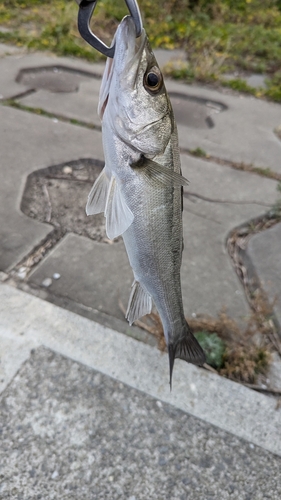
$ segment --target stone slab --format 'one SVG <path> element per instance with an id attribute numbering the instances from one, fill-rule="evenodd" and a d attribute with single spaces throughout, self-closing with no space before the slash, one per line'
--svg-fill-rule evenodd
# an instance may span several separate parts
<path id="1" fill-rule="evenodd" d="M 45 117 L 38 116 L 8 107 L 0 106 L 0 140 L 1 158 L 0 169 L 1 173 L 0 194 L 0 270 L 4 271 L 9 269 L 25 256 L 34 246 L 39 244 L 53 228 L 48 224 L 42 224 L 23 215 L 20 210 L 21 199 L 27 175 L 35 170 L 75 159 L 94 156 L 102 161 L 103 155 L 100 134 L 94 131 L 51 120 Z"/>
<path id="2" fill-rule="evenodd" d="M 215 110 L 212 116 L 215 126 L 206 130 L 199 130 L 179 124 L 179 140 L 182 147 L 193 149 L 200 147 L 209 154 L 231 161 L 248 163 L 264 168 L 268 167 L 277 172 L 281 173 L 281 142 L 276 136 L 274 131 L 280 123 L 281 108 L 279 104 L 242 95 L 233 95 L 222 90 L 218 91 L 196 85 L 185 85 L 169 80 L 167 84 L 168 92 L 185 93 L 191 97 L 199 97 L 223 104 L 228 107 L 226 111 L 219 113 Z"/>
<path id="3" fill-rule="evenodd" d="M 5 43 L 0 43 L 0 58 L 2 58 L 6 57 L 10 55 L 18 54 L 22 54 L 24 51 L 25 50 L 21 48 L 13 45 L 3 44 Z M 0 32 L 4 30 L 2 29 L 0 29 Z"/>
<path id="4" fill-rule="evenodd" d="M 30 276 L 28 282 L 40 286 L 45 278 L 52 278 L 54 273 L 59 273 L 61 277 L 57 280 L 53 280 L 48 290 L 55 295 L 63 296 L 89 307 L 120 319 L 124 320 L 124 313 L 120 311 L 119 301 L 121 301 L 126 309 L 133 279 L 133 274 L 129 265 L 123 241 L 113 244 L 99 243 L 84 237 L 73 234 L 68 234 Z"/>
<path id="5" fill-rule="evenodd" d="M 184 190 L 188 197 L 184 199 L 184 236 L 185 248 L 183 254 L 182 268 L 181 272 L 185 305 L 185 310 L 188 315 L 195 314 L 208 314 L 215 316 L 225 306 L 229 315 L 240 322 L 246 319 L 249 311 L 242 287 L 237 277 L 226 249 L 226 240 L 229 233 L 233 228 L 262 215 L 274 204 L 278 197 L 277 182 L 234 169 L 182 155 L 182 165 L 183 175 L 189 179 L 189 186 Z"/>
<path id="6" fill-rule="evenodd" d="M 249 314 L 249 310 L 242 287 L 236 275 L 225 247 L 225 241 L 230 230 L 262 214 L 271 207 L 277 198 L 276 181 L 262 179 L 246 172 L 237 171 L 228 167 L 207 163 L 201 160 L 182 155 L 182 163 L 183 173 L 190 181 L 184 201 L 184 236 L 185 246 L 182 263 L 182 283 L 184 307 L 187 315 L 208 314 L 214 316 L 225 307 L 230 316 L 243 323 Z M 119 296 L 126 308 L 132 279 L 132 274 L 123 243 L 111 245 L 96 242 L 74 235 L 68 235 L 42 262 L 29 278 L 29 282 L 40 286 L 44 279 L 52 276 L 54 272 L 59 272 L 64 278 L 54 282 L 49 289 L 54 295 L 67 297 L 74 301 L 123 319 L 118 304 Z"/>
<path id="7" fill-rule="evenodd" d="M 53 54 L 43 53 L 21 53 L 23 52 L 1 58 L 0 61 L 0 93 L 3 99 L 8 99 L 24 93 L 30 89 L 33 85 L 17 83 L 16 79 L 20 71 L 27 68 L 31 69 L 35 69 L 52 66 L 62 66 L 76 71 L 89 72 L 101 78 L 104 66 L 102 63 L 95 63 L 95 65 L 78 59 L 62 57 L 58 57 Z"/>
<path id="8" fill-rule="evenodd" d="M 178 360 L 175 364 L 172 393 L 169 388 L 168 359 L 167 354 L 162 354 L 156 349 L 47 302 L 18 290 L 6 284 L 0 284 L 0 334 L 12 340 L 23 339 L 38 346 L 42 345 L 134 388 L 197 418 L 250 442 L 250 449 L 256 449 L 253 457 L 259 453 L 258 448 L 252 448 L 256 445 L 281 456 L 281 426 L 280 411 L 276 410 L 275 400 L 207 371 Z M 76 412 L 79 405 L 73 401 L 75 412 L 75 422 L 78 427 L 77 434 L 73 432 L 73 425 L 66 425 L 63 434 L 70 428 L 74 439 L 78 434 L 78 443 L 82 442 L 79 436 L 80 414 Z M 62 362 L 63 381 L 73 387 L 71 369 L 65 369 Z M 47 399 L 34 387 L 30 393 L 38 395 L 40 406 Z M 45 427 L 44 421 L 35 418 L 34 424 L 41 433 Z M 60 391 L 60 383 L 56 377 L 56 370 L 51 370 L 56 389 Z M 78 391 L 82 392 L 88 377 L 84 377 L 84 383 L 78 384 Z M 43 378 L 47 381 L 48 377 L 42 362 Z M 180 439 L 185 450 L 188 454 L 188 448 L 184 439 Z M 21 405 L 25 406 L 25 396 L 22 392 Z M 36 373 L 29 380 L 36 384 Z M 216 452 L 217 448 L 213 446 L 212 454 L 219 456 Z M 194 439 L 197 437 L 189 427 Z M 245 472 L 249 478 L 249 472 L 247 467 Z M 24 448 L 28 454 L 28 448 L 25 444 Z M 171 440 L 177 437 L 172 433 Z M 15 390 L 18 383 L 15 378 Z M 136 413 L 142 415 L 141 409 Z M 71 402 L 71 394 L 67 393 Z M 11 401 L 7 396 L 7 404 Z"/>
<path id="9" fill-rule="evenodd" d="M 2 479 L 0 489 L 2 499 L 35 498 L 53 498 L 83 500 L 105 499 L 120 500 L 174 499 L 183 500 L 191 496 L 194 500 L 215 498 L 244 500 L 279 499 L 281 494 L 280 458 L 262 449 L 235 437 L 158 400 L 47 349 L 41 348 L 34 352 L 2 396 L 0 413 L 2 430 L 0 453 Z"/>
<path id="10" fill-rule="evenodd" d="M 253 236 L 249 243 L 247 251 L 263 287 L 271 301 L 276 301 L 274 308 L 279 324 L 281 325 L 281 223 L 279 223 L 267 230 Z"/>
<path id="11" fill-rule="evenodd" d="M 89 124 L 93 124 L 97 127 L 101 128 L 101 123 L 97 111 L 99 96 L 100 80 L 92 79 L 92 81 L 82 82 L 80 83 L 78 92 L 68 93 L 52 93 L 47 90 L 39 90 L 33 94 L 21 99 L 20 98 L 20 103 L 31 108 L 38 108 L 46 110 L 47 112 L 62 116 L 71 119 L 75 119 Z"/>
<path id="12" fill-rule="evenodd" d="M 154 49 L 154 53 L 160 68 L 163 68 L 166 64 L 171 62 L 174 63 L 180 61 L 186 61 L 186 53 L 184 50 L 178 49 L 171 50 L 158 48 L 159 49 Z"/>
<path id="13" fill-rule="evenodd" d="M 4 390 L 21 367 L 24 362 L 29 358 L 31 350 L 36 344 L 32 341 L 28 341 L 22 338 L 20 333 L 19 338 L 10 338 L 5 336 L 5 332 L 1 331 L 0 336 L 0 393 Z"/>
<path id="14" fill-rule="evenodd" d="M 174 95 L 182 94 L 190 99 L 203 99 L 208 102 L 220 103 L 227 107 L 226 111 L 218 113 L 218 109 L 214 108 L 211 113 L 215 126 L 211 128 L 196 128 L 187 120 L 186 126 L 179 122 L 179 134 L 181 147 L 192 149 L 200 147 L 209 154 L 235 162 L 251 163 L 264 168 L 268 167 L 281 173 L 281 142 L 274 133 L 274 129 L 280 125 L 281 108 L 279 104 L 265 101 L 243 95 L 233 95 L 228 91 L 218 91 L 195 85 L 186 85 L 167 79 L 167 90 Z M 0 93 L 6 97 L 10 97 L 28 89 L 15 82 L 15 77 L 21 68 L 32 67 L 55 64 L 59 64 L 101 75 L 103 68 L 102 64 L 94 64 L 63 58 L 32 54 L 27 56 L 11 56 L 0 61 L 1 74 L 0 81 Z M 88 83 L 80 87 L 81 96 L 74 97 L 72 105 L 73 93 L 67 94 L 70 102 L 66 102 L 65 95 L 60 106 L 61 111 L 65 110 L 66 116 L 86 121 L 90 121 L 99 126 L 95 109 L 99 81 L 93 78 L 93 86 L 89 88 Z M 54 94 L 49 94 L 48 100 L 45 94 L 41 92 L 41 98 L 35 94 L 22 100 L 23 103 L 36 107 L 44 106 L 48 109 L 55 109 L 57 100 Z M 194 113 L 194 102 L 190 101 L 190 114 Z M 202 106 L 198 104 L 198 109 L 202 115 Z M 79 114 L 79 102 L 81 109 Z M 84 99 L 85 103 L 81 104 Z"/>

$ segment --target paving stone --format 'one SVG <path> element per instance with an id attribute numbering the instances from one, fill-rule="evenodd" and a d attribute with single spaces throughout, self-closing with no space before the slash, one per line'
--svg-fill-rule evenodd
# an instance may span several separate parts
<path id="1" fill-rule="evenodd" d="M 189 187 L 185 189 L 187 197 L 184 201 L 184 234 L 185 248 L 183 253 L 182 270 L 181 276 L 185 311 L 188 316 L 196 314 L 208 314 L 215 316 L 224 306 L 232 317 L 243 324 L 249 313 L 248 305 L 241 285 L 236 275 L 225 247 L 226 238 L 230 230 L 262 214 L 271 207 L 278 195 L 276 188 L 276 181 L 258 177 L 246 172 L 242 172 L 223 166 L 207 163 L 201 160 L 183 155 L 182 160 L 183 173 L 190 181 Z M 49 290 L 59 296 L 65 296 L 73 300 L 120 318 L 124 318 L 118 306 L 119 294 L 126 307 L 132 279 L 132 275 L 123 244 L 109 245 L 97 243 L 74 235 L 68 235 L 41 264 L 30 277 L 30 282 L 41 285 L 44 279 L 51 278 L 54 272 L 59 272 L 64 278 L 53 282 Z"/>
<path id="2" fill-rule="evenodd" d="M 281 223 L 279 223 L 269 229 L 255 235 L 251 239 L 248 246 L 248 254 L 256 270 L 258 276 L 261 281 L 262 286 L 268 295 L 271 301 L 276 300 L 274 307 L 275 312 L 280 325 L 281 325 Z"/>
<path id="3" fill-rule="evenodd" d="M 209 314 L 215 316 L 225 306 L 230 316 L 239 321 L 245 318 L 249 312 L 242 287 L 235 273 L 225 245 L 228 234 L 233 228 L 265 213 L 278 197 L 277 182 L 267 179 L 261 179 L 246 172 L 237 171 L 228 167 L 207 163 L 199 159 L 194 159 L 182 154 L 182 163 L 183 175 L 189 179 L 189 186 L 184 190 L 187 196 L 184 200 L 184 240 L 185 244 L 181 272 L 185 310 L 188 315 L 195 314 Z"/>
<path id="4" fill-rule="evenodd" d="M 86 238 L 72 234 L 68 234 L 34 272 L 30 275 L 29 282 L 41 286 L 45 280 L 51 278 L 56 271 L 61 275 L 60 280 L 52 280 L 49 290 L 56 295 L 63 296 L 97 310 L 124 320 L 124 313 L 120 311 L 119 300 L 126 308 L 130 292 L 133 276 L 122 240 L 114 244 L 99 243 Z"/>
<path id="5" fill-rule="evenodd" d="M 270 208 L 277 194 L 275 181 L 263 178 L 222 166 L 209 163 L 183 155 L 182 160 L 183 173 L 190 181 L 184 202 L 184 237 L 185 245 L 182 264 L 182 282 L 184 306 L 187 315 L 198 314 L 208 314 L 215 316 L 224 306 L 231 317 L 242 323 L 249 313 L 248 305 L 241 285 L 236 275 L 225 246 L 226 239 L 230 230 L 260 215 Z M 47 279 L 51 278 L 54 272 L 59 272 L 64 279 L 53 281 L 49 290 L 56 295 L 70 298 L 74 301 L 123 319 L 118 303 L 119 295 L 126 308 L 132 279 L 132 274 L 123 244 L 119 243 L 112 245 L 96 242 L 74 235 L 68 235 L 44 260 L 30 277 L 29 281 L 39 286 Z"/>
<path id="6" fill-rule="evenodd" d="M 93 124 L 98 127 L 101 127 L 101 123 L 97 111 L 99 95 L 100 80 L 96 79 L 91 79 L 93 81 L 81 82 L 79 86 L 79 91 L 74 93 L 70 97 L 69 93 L 51 93 L 47 90 L 39 90 L 33 94 L 26 97 L 20 100 L 20 103 L 32 108 L 40 108 L 45 110 L 50 113 L 63 116 L 69 119 L 75 119 L 89 124 Z"/>
<path id="7" fill-rule="evenodd" d="M 212 498 L 245 500 L 249 498 L 279 500 L 281 493 L 280 458 L 199 420 L 175 408 L 44 348 L 40 348 L 33 353 L 30 359 L 22 368 L 2 397 L 1 406 L 1 445 L 0 449 L 2 481 L 1 486 L 1 499 L 29 498 L 92 499 L 182 499 L 191 498 L 195 500 Z"/>
<path id="8" fill-rule="evenodd" d="M 154 53 L 160 68 L 163 68 L 166 64 L 171 62 L 173 63 L 176 61 L 186 61 L 186 53 L 184 50 L 178 49 L 170 50 L 158 48 L 159 49 L 154 49 Z"/>
<path id="9" fill-rule="evenodd" d="M 0 106 L 0 138 L 1 158 L 0 211 L 1 224 L 0 229 L 0 270 L 4 271 L 11 268 L 46 237 L 52 230 L 52 226 L 30 219 L 21 213 L 20 208 L 21 198 L 26 178 L 32 171 L 65 161 L 86 157 L 92 157 L 94 152 L 97 158 L 102 159 L 103 155 L 100 137 L 96 132 L 72 126 L 66 123 L 57 123 L 44 117 L 37 116 L 8 107 Z"/>
<path id="10" fill-rule="evenodd" d="M 24 362 L 29 358 L 31 349 L 36 347 L 36 343 L 30 340 L 23 339 L 24 332 L 20 332 L 19 338 L 10 338 L 5 336 L 5 332 L 1 331 L 0 334 L 0 393 L 4 390 L 21 367 Z"/>
<path id="11" fill-rule="evenodd" d="M 190 103 L 190 110 L 186 107 L 186 112 L 187 117 L 186 124 L 179 123 L 179 135 L 181 147 L 192 149 L 200 147 L 208 153 L 231 161 L 238 162 L 252 163 L 260 167 L 269 168 L 281 173 L 281 142 L 274 133 L 274 129 L 280 125 L 280 105 L 273 103 L 242 95 L 233 95 L 228 92 L 224 93 L 199 86 L 184 85 L 167 79 L 167 90 L 173 94 L 175 100 L 180 98 L 181 94 L 188 97 L 189 101 L 184 103 L 185 107 Z M 72 93 L 68 95 L 70 103 L 64 95 L 60 105 L 56 94 L 49 94 L 48 98 L 42 90 L 39 95 L 33 94 L 21 100 L 23 104 L 36 107 L 42 107 L 47 110 L 56 110 L 58 105 L 61 112 L 65 112 L 67 116 L 100 125 L 96 112 L 96 104 L 99 81 L 93 78 L 92 86 L 86 82 L 81 85 L 78 93 L 82 94 L 72 100 Z M 64 58 L 55 58 L 44 56 L 39 57 L 35 55 L 21 56 L 7 58 L 2 60 L 3 68 L 0 79 L 0 83 L 4 90 L 0 92 L 6 97 L 17 94 L 29 88 L 14 82 L 20 69 L 28 67 L 40 67 L 54 64 L 58 64 L 87 71 L 101 75 L 103 66 L 93 64 L 78 62 Z M 211 113 L 199 104 L 197 112 L 201 116 L 207 113 L 211 116 L 214 126 L 210 128 L 194 126 L 194 120 L 188 119 L 188 114 L 194 115 L 194 102 L 202 99 L 214 107 Z M 227 108 L 223 113 L 212 103 L 216 103 Z"/>
<path id="12" fill-rule="evenodd" d="M 168 372 L 168 356 L 153 347 L 129 337 L 88 319 L 12 287 L 3 283 L 0 287 L 0 334 L 11 340 L 25 340 L 38 346 L 43 345 L 54 351 L 90 367 L 173 406 L 246 440 L 252 445 L 258 445 L 281 456 L 280 414 L 276 409 L 276 400 L 247 388 L 215 374 L 180 360 L 176 360 L 173 378 L 173 388 L 170 392 Z"/>
<path id="13" fill-rule="evenodd" d="M 202 98 L 228 106 L 226 111 L 217 113 L 215 109 L 212 115 L 215 127 L 207 129 L 195 129 L 179 124 L 179 140 L 182 147 L 193 149 L 200 147 L 209 154 L 231 161 L 248 163 L 264 168 L 268 167 L 277 172 L 281 173 L 281 142 L 276 136 L 274 131 L 280 124 L 281 108 L 280 104 L 265 101 L 243 95 L 232 95 L 198 86 L 183 85 L 170 80 L 167 84 L 168 92 L 179 93 L 184 93 L 191 97 Z"/>
<path id="14" fill-rule="evenodd" d="M 0 43 L 0 57 L 2 58 L 12 54 L 21 54 L 25 51 L 22 48 L 11 45 Z M 4 32 L 3 27 L 1 27 L 0 32 Z"/>
<path id="15" fill-rule="evenodd" d="M 104 68 L 104 64 L 97 64 L 93 65 L 82 60 L 72 59 L 74 58 L 57 57 L 53 54 L 35 53 L 18 53 L 20 54 L 13 55 L 0 59 L 0 93 L 3 99 L 8 99 L 30 90 L 33 86 L 28 82 L 26 85 L 17 81 L 17 78 L 21 70 L 26 69 L 32 70 L 33 69 L 37 71 L 40 68 L 61 66 L 66 68 L 70 68 L 70 70 L 81 71 L 81 74 L 90 72 L 95 76 L 101 77 Z"/>

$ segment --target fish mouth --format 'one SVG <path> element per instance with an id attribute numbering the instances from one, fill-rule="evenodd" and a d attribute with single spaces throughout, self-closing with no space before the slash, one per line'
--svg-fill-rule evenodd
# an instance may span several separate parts
<path id="1" fill-rule="evenodd" d="M 101 119 L 102 119 L 107 106 L 111 84 L 113 79 L 114 74 L 119 81 L 121 86 L 125 85 L 129 91 L 133 89 L 135 85 L 143 52 L 147 38 L 143 28 L 141 34 L 137 39 L 136 36 L 136 26 L 131 16 L 125 16 L 122 20 L 118 27 L 111 45 L 115 44 L 115 52 L 113 58 L 107 58 L 106 65 L 100 90 L 100 96 L 98 108 L 98 113 Z"/>

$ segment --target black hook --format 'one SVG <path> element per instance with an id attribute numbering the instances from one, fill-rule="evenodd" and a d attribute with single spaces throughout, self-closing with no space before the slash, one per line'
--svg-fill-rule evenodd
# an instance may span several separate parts
<path id="1" fill-rule="evenodd" d="M 101 41 L 98 37 L 94 35 L 90 28 L 90 21 L 92 16 L 98 0 L 76 0 L 79 6 L 78 19 L 78 29 L 83 39 L 89 43 L 93 47 L 100 52 L 108 57 L 114 58 L 115 45 L 109 47 Z M 125 0 L 126 3 L 131 16 L 134 21 L 136 28 L 136 37 L 140 36 L 143 27 L 142 25 L 142 21 L 138 5 L 136 0 Z"/>

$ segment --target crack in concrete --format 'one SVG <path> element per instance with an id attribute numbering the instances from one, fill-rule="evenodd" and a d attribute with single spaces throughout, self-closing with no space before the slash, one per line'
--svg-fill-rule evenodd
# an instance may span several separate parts
<path id="1" fill-rule="evenodd" d="M 180 153 L 190 156 L 194 158 L 194 157 L 207 162 L 212 162 L 224 166 L 228 166 L 236 170 L 245 171 L 249 173 L 259 175 L 260 177 L 264 177 L 278 181 L 281 181 L 281 174 L 274 171 L 268 167 L 257 167 L 252 164 L 241 162 L 236 162 L 229 160 L 210 155 L 204 152 L 202 148 L 196 148 L 202 151 L 202 154 L 197 154 L 193 152 L 197 150 L 193 150 L 186 148 L 180 147 Z"/>
<path id="2" fill-rule="evenodd" d="M 252 236 L 269 228 L 280 222 L 280 216 L 273 217 L 268 213 L 245 223 L 231 230 L 228 235 L 225 243 L 230 258 L 236 274 L 243 287 L 248 304 L 254 313 L 260 316 L 263 325 L 268 324 L 269 332 L 268 336 L 277 351 L 281 355 L 281 326 L 273 310 L 274 304 L 270 304 L 268 297 L 262 286 L 251 259 L 247 251 L 247 247 Z M 267 310 L 267 314 L 262 312 Z M 271 319 L 267 318 L 271 315 Z"/>
<path id="3" fill-rule="evenodd" d="M 190 213 L 201 218 L 205 220 L 208 220 L 215 223 L 219 225 L 222 223 L 212 218 L 199 213 L 192 210 L 186 207 L 184 207 L 184 209 L 185 211 Z"/>
<path id="4" fill-rule="evenodd" d="M 5 99 L 0 102 L 1 105 L 10 107 L 41 116 L 42 116 L 65 123 L 72 124 L 70 125 L 80 126 L 88 129 L 95 130 L 101 132 L 101 126 L 82 121 L 74 118 L 68 118 L 64 116 L 59 114 L 53 113 L 47 111 L 42 108 L 26 106 L 16 101 L 14 97 L 11 99 Z"/>
<path id="5" fill-rule="evenodd" d="M 184 191 L 184 197 L 188 198 L 191 202 L 192 201 L 191 197 L 194 197 L 210 203 L 226 204 L 245 205 L 254 205 L 263 206 L 269 208 L 273 206 L 271 204 L 255 201 L 247 201 L 239 200 L 241 201 L 229 200 L 223 200 L 214 198 L 210 198 L 193 192 L 188 191 Z"/>
<path id="6" fill-rule="evenodd" d="M 101 126 L 78 119 L 65 117 L 66 116 L 46 111 L 42 108 L 35 108 L 18 103 L 17 100 L 36 92 L 36 89 L 30 89 L 22 93 L 1 101 L 0 104 L 12 107 L 35 114 L 40 115 L 66 123 L 83 127 L 89 129 L 100 131 L 102 130 Z M 281 175 L 267 167 L 258 167 L 242 162 L 239 163 L 207 154 L 197 155 L 192 152 L 192 150 L 186 148 L 180 147 L 180 153 L 195 157 L 208 162 L 213 162 L 220 165 L 229 166 L 235 169 L 255 174 L 264 177 L 279 181 L 281 181 Z M 257 202 L 248 202 L 254 204 Z M 224 203 L 229 203 L 228 201 Z"/>

